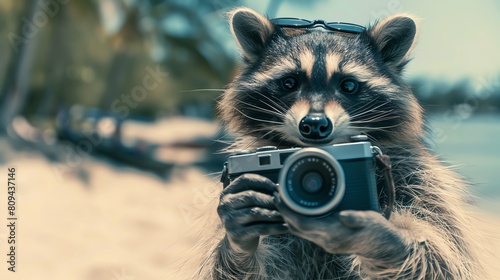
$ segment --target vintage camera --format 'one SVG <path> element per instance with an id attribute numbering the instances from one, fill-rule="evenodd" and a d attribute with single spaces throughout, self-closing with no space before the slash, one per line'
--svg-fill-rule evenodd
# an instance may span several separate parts
<path id="1" fill-rule="evenodd" d="M 242 174 L 249 173 L 259 174 L 278 184 L 279 193 L 283 201 L 293 210 L 304 215 L 315 216 L 321 216 L 343 210 L 372 210 L 379 211 L 379 204 L 375 176 L 375 165 L 373 153 L 375 149 L 364 135 L 350 137 L 353 142 L 334 145 L 302 148 L 279 149 L 271 146 L 259 148 L 255 151 L 242 151 L 229 156 L 225 165 L 221 180 L 225 186 Z"/>

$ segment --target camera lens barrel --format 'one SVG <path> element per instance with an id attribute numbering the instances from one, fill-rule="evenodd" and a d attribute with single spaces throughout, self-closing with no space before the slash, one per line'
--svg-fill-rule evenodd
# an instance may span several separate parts
<path id="1" fill-rule="evenodd" d="M 278 185 L 280 195 L 283 201 L 293 210 L 304 215 L 317 216 L 326 214 L 336 207 L 342 200 L 345 190 L 345 186 L 344 173 L 341 166 L 336 159 L 326 151 L 316 148 L 304 148 L 288 157 L 280 171 Z"/>

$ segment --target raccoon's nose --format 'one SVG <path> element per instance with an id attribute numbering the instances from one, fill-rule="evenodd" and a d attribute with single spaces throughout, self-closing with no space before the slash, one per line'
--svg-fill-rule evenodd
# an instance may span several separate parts
<path id="1" fill-rule="evenodd" d="M 320 113 L 310 113 L 301 120 L 299 126 L 299 130 L 302 136 L 308 139 L 317 140 L 325 139 L 330 135 L 333 130 L 333 125 L 331 121 L 324 114 Z"/>

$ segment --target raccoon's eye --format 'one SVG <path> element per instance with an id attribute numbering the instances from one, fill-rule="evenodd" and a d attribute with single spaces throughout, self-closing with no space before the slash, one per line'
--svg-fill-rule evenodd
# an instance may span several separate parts
<path id="1" fill-rule="evenodd" d="M 359 88 L 359 83 L 355 80 L 352 78 L 346 78 L 340 81 L 339 87 L 340 91 L 345 94 L 355 94 L 358 92 Z"/>
<path id="2" fill-rule="evenodd" d="M 296 77 L 290 76 L 284 77 L 286 78 L 281 79 L 281 86 L 284 90 L 288 91 L 292 91 L 295 90 L 298 86 L 298 81 Z"/>

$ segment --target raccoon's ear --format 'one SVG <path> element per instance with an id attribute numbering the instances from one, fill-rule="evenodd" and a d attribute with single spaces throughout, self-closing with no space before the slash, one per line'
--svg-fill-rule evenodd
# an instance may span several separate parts
<path id="1" fill-rule="evenodd" d="M 395 15 L 385 19 L 377 23 L 373 26 L 369 28 L 368 33 L 375 41 L 376 44 L 384 62 L 399 72 L 402 70 L 409 60 L 409 56 L 415 44 L 417 35 L 417 21 L 415 17 L 406 14 L 402 15 Z"/>
<path id="2" fill-rule="evenodd" d="M 267 41 L 271 36 L 274 30 L 274 26 L 269 19 L 250 9 L 241 7 L 243 8 L 238 8 L 229 13 L 230 29 L 240 49 L 242 50 L 245 61 L 250 62 L 254 61 L 264 46 Z"/>

